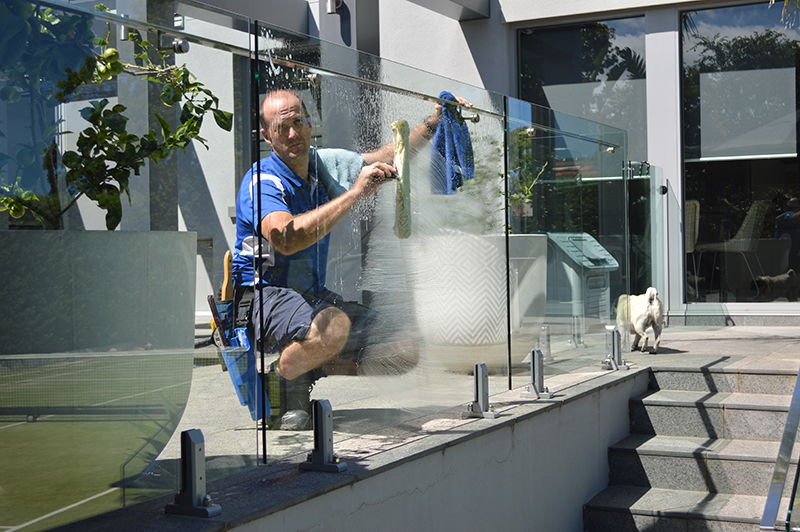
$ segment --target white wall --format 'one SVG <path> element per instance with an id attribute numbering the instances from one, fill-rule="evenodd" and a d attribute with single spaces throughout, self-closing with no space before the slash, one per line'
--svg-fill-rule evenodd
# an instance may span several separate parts
<path id="1" fill-rule="evenodd" d="M 516 96 L 516 28 L 521 25 L 537 25 L 558 23 L 590 18 L 617 16 L 626 12 L 641 14 L 648 8 L 678 4 L 682 10 L 690 4 L 709 3 L 689 0 L 667 2 L 659 0 L 579 0 L 568 2 L 561 0 L 490 0 L 490 19 L 458 22 L 407 0 L 382 0 L 380 4 L 380 24 L 381 56 L 387 59 L 507 95 Z M 312 11 L 317 9 L 318 0 L 308 0 Z"/>
<path id="2" fill-rule="evenodd" d="M 508 32 L 502 21 L 497 0 L 493 0 L 490 9 L 491 17 L 486 20 L 459 22 L 413 3 L 403 0 L 382 0 L 380 6 L 380 44 L 382 57 L 442 76 L 504 94 L 510 94 L 509 73 L 515 70 L 508 51 L 510 47 L 507 39 L 514 34 Z"/>
<path id="3" fill-rule="evenodd" d="M 444 444 L 440 452 L 429 452 L 416 457 L 408 451 L 401 464 L 362 480 L 358 478 L 348 485 L 235 528 L 239 531 L 309 530 L 344 531 L 398 531 L 421 530 L 462 532 L 468 530 L 583 532 L 582 505 L 608 484 L 607 447 L 629 433 L 628 399 L 646 389 L 648 376 L 646 370 L 628 380 L 595 390 L 536 415 L 509 421 L 503 419 L 478 421 L 485 429 L 475 436 Z M 501 426 L 492 431 L 492 424 Z"/>

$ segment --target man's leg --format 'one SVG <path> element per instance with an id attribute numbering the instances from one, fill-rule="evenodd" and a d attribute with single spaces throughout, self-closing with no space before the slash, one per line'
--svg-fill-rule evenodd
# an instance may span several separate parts
<path id="1" fill-rule="evenodd" d="M 278 287 L 265 287 L 256 291 L 252 317 L 257 336 L 267 352 L 281 352 L 279 360 L 271 364 L 267 371 L 267 391 L 272 412 L 269 422 L 271 428 L 279 428 L 287 430 L 302 430 L 306 428 L 310 410 L 310 392 L 314 382 L 326 374 L 321 367 L 325 362 L 334 358 L 345 342 L 350 328 L 349 317 L 323 300 L 307 300 L 294 290 Z M 261 320 L 262 310 L 265 316 Z"/>
<path id="2" fill-rule="evenodd" d="M 351 323 L 347 315 L 336 307 L 327 307 L 318 313 L 313 319 L 305 337 L 299 341 L 295 340 L 289 343 L 281 352 L 277 368 L 281 376 L 288 380 L 293 380 L 307 372 L 317 368 L 336 357 L 346 344 L 349 335 Z"/>
<path id="3" fill-rule="evenodd" d="M 364 350 L 360 365 L 362 374 L 369 375 L 397 376 L 409 372 L 418 364 L 420 356 L 417 344 L 413 337 L 408 332 L 398 332 L 379 344 L 373 344 Z"/>

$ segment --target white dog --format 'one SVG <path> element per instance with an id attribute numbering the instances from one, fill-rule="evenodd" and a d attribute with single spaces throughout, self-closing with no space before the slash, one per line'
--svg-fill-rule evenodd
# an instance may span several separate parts
<path id="1" fill-rule="evenodd" d="M 654 343 L 652 353 L 656 353 L 660 344 L 663 319 L 661 302 L 658 298 L 657 288 L 649 287 L 644 295 L 621 295 L 618 300 L 617 309 L 616 326 L 621 334 L 629 333 L 635 335 L 632 350 L 637 350 L 640 338 L 643 338 L 642 352 L 646 351 L 648 340 L 646 330 L 652 326 L 654 333 Z"/>

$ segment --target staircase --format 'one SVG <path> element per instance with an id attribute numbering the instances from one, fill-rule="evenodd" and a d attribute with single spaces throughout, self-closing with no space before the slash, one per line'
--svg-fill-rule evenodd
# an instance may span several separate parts
<path id="1" fill-rule="evenodd" d="M 609 486 L 584 505 L 584 529 L 588 532 L 617 532 L 658 530 L 681 531 L 758 531 L 766 500 L 797 374 L 781 372 L 733 372 L 715 368 L 653 368 L 648 391 L 629 401 L 631 435 L 609 447 Z M 785 519 L 799 453 L 794 449 L 778 518 Z"/>

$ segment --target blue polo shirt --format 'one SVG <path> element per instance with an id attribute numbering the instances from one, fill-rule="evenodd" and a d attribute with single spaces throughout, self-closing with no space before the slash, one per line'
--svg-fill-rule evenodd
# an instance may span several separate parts
<path id="1" fill-rule="evenodd" d="M 310 153 L 308 182 L 301 178 L 274 154 L 254 164 L 243 179 L 236 202 L 236 242 L 233 263 L 234 285 L 239 286 L 255 286 L 262 285 L 288 287 L 302 294 L 319 294 L 325 287 L 328 256 L 329 234 L 310 247 L 289 256 L 278 253 L 260 233 L 260 220 L 272 212 L 283 211 L 298 215 L 312 210 L 327 202 L 352 186 L 364 162 L 361 154 L 339 149 L 312 149 Z M 258 201 L 260 183 L 260 206 Z"/>

